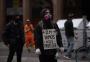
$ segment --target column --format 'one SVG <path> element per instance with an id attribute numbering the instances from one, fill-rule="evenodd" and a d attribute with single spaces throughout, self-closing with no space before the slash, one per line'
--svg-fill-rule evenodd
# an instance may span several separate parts
<path id="1" fill-rule="evenodd" d="M 5 0 L 0 0 L 0 37 L 1 37 L 2 32 L 4 27 L 5 27 L 5 13 L 6 15 L 5 6 Z M 2 38 L 0 38 L 0 39 L 1 39 Z"/>
<path id="2" fill-rule="evenodd" d="M 24 22 L 26 19 L 30 19 L 31 17 L 31 1 L 29 0 L 23 0 L 23 18 Z"/>
<path id="3" fill-rule="evenodd" d="M 57 20 L 62 18 L 63 14 L 63 0 L 52 0 L 53 4 L 53 17 L 54 21 L 58 21 Z"/>

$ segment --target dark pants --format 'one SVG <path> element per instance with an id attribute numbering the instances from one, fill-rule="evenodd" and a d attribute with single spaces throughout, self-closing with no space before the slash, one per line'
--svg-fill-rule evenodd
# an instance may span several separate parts
<path id="1" fill-rule="evenodd" d="M 12 62 L 13 57 L 16 51 L 17 58 L 17 62 L 21 62 L 21 58 L 23 49 L 23 44 L 10 44 L 9 49 L 9 53 L 8 57 L 7 62 Z"/>
<path id="2" fill-rule="evenodd" d="M 42 62 L 57 62 L 56 58 L 55 60 L 55 55 L 43 55 L 43 54 L 39 56 L 39 61 Z"/>

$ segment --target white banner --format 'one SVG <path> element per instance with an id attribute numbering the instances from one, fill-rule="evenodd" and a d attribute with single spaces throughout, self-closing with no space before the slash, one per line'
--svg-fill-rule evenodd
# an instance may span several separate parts
<path id="1" fill-rule="evenodd" d="M 43 36 L 43 43 L 44 49 L 56 49 L 58 47 L 56 39 L 56 30 L 54 29 L 44 29 L 42 30 Z"/>

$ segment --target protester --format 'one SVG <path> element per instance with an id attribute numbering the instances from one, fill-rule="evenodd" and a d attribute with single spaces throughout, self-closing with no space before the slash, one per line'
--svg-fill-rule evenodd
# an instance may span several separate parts
<path id="1" fill-rule="evenodd" d="M 6 25 L 6 28 L 4 34 L 5 41 L 4 39 L 5 44 L 9 47 L 9 54 L 7 60 L 7 62 L 12 62 L 13 57 L 16 51 L 17 58 L 17 62 L 21 62 L 22 53 L 23 49 L 24 41 L 24 33 L 23 24 L 23 20 L 19 17 L 21 16 L 16 15 L 18 16 L 14 16 L 16 17 Z"/>
<path id="2" fill-rule="evenodd" d="M 68 18 L 64 25 L 65 27 L 65 34 L 67 39 L 68 47 L 67 45 L 67 50 L 65 58 L 70 59 L 71 57 L 71 53 L 73 49 L 74 45 L 74 31 L 72 19 L 73 14 L 69 14 L 68 17 Z"/>
<path id="3" fill-rule="evenodd" d="M 40 55 L 39 56 L 39 58 L 40 62 L 57 62 L 57 59 L 55 58 L 57 50 L 57 45 L 61 48 L 59 48 L 61 51 L 62 53 L 64 50 L 62 42 L 62 40 L 61 36 L 60 31 L 56 23 L 53 23 L 52 18 L 52 16 L 49 9 L 47 8 L 46 8 L 42 10 L 41 13 L 42 19 L 38 24 L 35 30 L 36 45 L 36 54 Z"/>

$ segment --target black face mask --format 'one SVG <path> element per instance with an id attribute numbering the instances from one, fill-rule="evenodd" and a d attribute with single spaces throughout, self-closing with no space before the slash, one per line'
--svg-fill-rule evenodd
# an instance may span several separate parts
<path id="1" fill-rule="evenodd" d="M 16 19 L 15 22 L 18 24 L 22 24 L 24 22 L 20 19 Z"/>

